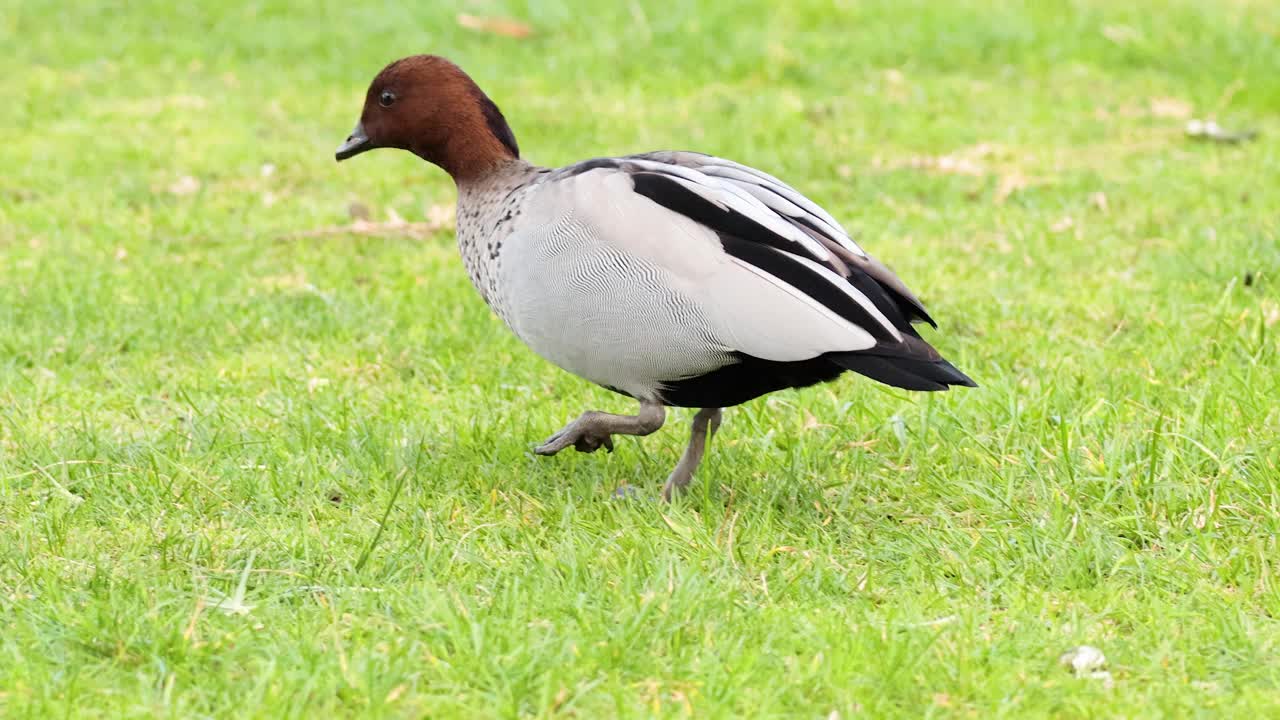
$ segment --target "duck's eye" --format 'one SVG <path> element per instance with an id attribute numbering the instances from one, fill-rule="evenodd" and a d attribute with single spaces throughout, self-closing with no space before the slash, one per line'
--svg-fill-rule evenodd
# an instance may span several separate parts
<path id="1" fill-rule="evenodd" d="M 379 101 L 380 105 L 384 107 L 390 107 L 396 100 L 395 94 L 389 91 L 383 91 L 380 96 Z"/>

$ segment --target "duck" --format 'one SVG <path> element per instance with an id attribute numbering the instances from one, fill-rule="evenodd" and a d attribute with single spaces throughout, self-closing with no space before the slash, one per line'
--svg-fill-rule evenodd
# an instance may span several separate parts
<path id="1" fill-rule="evenodd" d="M 378 148 L 403 149 L 447 172 L 457 188 L 456 241 L 469 279 L 489 307 L 531 351 L 569 373 L 639 402 L 634 416 L 587 410 L 535 447 L 534 453 L 548 457 L 571 447 L 580 452 L 614 451 L 614 436 L 647 436 L 663 427 L 668 407 L 694 408 L 688 443 L 662 488 L 667 502 L 688 487 L 727 409 L 769 393 L 834 381 L 848 371 L 899 389 L 929 392 L 976 384 L 920 336 L 914 324 L 937 325 L 915 294 L 887 267 L 862 249 L 831 213 L 772 174 L 727 159 L 691 151 L 662 151 L 589 159 L 555 169 L 525 161 L 510 125 L 494 101 L 456 64 L 438 55 L 413 55 L 389 63 L 370 82 L 356 126 L 334 154 L 339 162 Z"/>

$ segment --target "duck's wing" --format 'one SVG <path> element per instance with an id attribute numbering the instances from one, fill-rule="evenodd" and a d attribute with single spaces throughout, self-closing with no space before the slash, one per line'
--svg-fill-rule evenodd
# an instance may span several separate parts
<path id="1" fill-rule="evenodd" d="M 846 279 L 879 304 L 891 303 L 908 322 L 923 321 L 935 327 L 935 323 L 913 292 L 887 267 L 864 251 L 834 217 L 820 206 L 780 179 L 757 169 L 719 157 L 686 151 L 663 151 L 632 156 L 627 158 L 697 171 L 710 180 L 712 184 L 731 192 L 746 193 L 756 200 L 778 219 L 799 230 L 820 246 L 828 254 L 816 253 L 807 245 L 803 249 L 809 257 L 823 263 Z"/>
<path id="2" fill-rule="evenodd" d="M 667 270 L 667 279 L 708 318 L 707 337 L 728 351 L 773 362 L 797 362 L 822 357 L 837 365 L 901 387 L 933 390 L 972 382 L 943 359 L 911 328 L 911 320 L 929 318 L 900 280 L 866 255 L 825 211 L 780 181 L 736 163 L 690 153 L 652 153 L 643 155 L 591 160 L 556 171 L 549 181 L 567 190 L 557 193 L 557 213 L 581 218 L 606 245 Z M 653 310 L 637 307 L 633 316 L 642 324 Z"/>

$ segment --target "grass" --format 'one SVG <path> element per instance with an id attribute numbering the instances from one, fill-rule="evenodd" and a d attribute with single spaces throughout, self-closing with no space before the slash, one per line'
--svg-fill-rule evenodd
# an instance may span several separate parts
<path id="1" fill-rule="evenodd" d="M 523 40 L 459 27 L 455 9 L 430 4 L 143 3 L 16 3 L 0 13 L 0 403 L 0 715 L 7 717 L 1037 717 L 1273 716 L 1280 708 L 1280 547 L 1280 150 L 1280 10 L 1268 2 L 1026 3 L 688 3 L 486 2 L 463 10 L 529 22 L 535 34 Z M 449 233 L 299 236 L 347 222 L 351 202 L 418 222 L 454 198 L 444 174 L 404 154 L 376 153 L 337 167 L 331 154 L 357 115 L 366 82 L 388 59 L 421 50 L 447 54 L 468 68 L 504 109 L 529 157 L 549 166 L 598 155 L 677 147 L 718 153 L 780 174 L 826 206 L 922 295 L 942 329 L 927 336 L 983 387 L 939 396 L 908 395 L 853 378 L 732 409 L 691 494 L 673 506 L 607 500 L 623 481 L 654 495 L 684 443 L 686 416 L 645 441 L 623 439 L 614 455 L 534 458 L 529 448 L 584 408 L 629 410 L 629 403 L 538 361 L 499 325 L 467 284 Z M 1191 116 L 1261 131 L 1257 142 L 1235 146 L 1194 143 L 1181 130 Z M 1080 643 L 1104 650 L 1115 687 L 1067 673 L 1057 656 Z"/>

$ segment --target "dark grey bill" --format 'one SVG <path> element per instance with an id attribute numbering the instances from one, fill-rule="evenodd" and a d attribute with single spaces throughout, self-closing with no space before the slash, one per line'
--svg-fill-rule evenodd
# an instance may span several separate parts
<path id="1" fill-rule="evenodd" d="M 362 153 L 373 148 L 361 124 L 357 123 L 349 136 L 343 144 L 337 148 L 335 155 L 336 161 L 341 161 Z"/>

